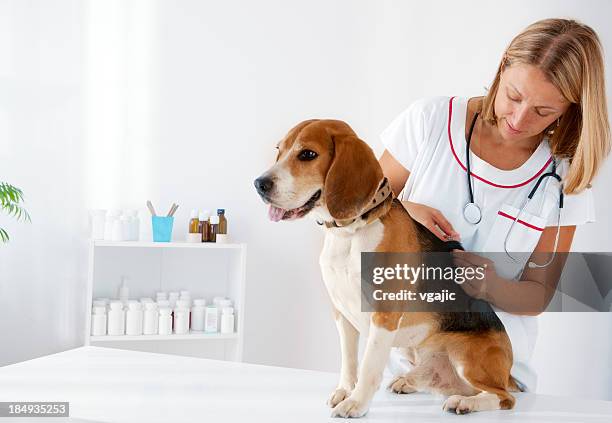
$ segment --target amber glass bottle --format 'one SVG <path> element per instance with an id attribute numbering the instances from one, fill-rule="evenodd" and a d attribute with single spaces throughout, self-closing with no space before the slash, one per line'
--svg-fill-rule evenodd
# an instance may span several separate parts
<path id="1" fill-rule="evenodd" d="M 217 209 L 217 214 L 219 218 L 219 221 L 218 234 L 227 234 L 227 220 L 224 213 L 225 213 L 225 209 Z"/>
<path id="2" fill-rule="evenodd" d="M 199 232 L 201 233 L 202 237 L 202 242 L 210 242 L 210 230 L 209 217 L 209 213 L 208 211 L 204 211 L 199 214 Z"/>
<path id="3" fill-rule="evenodd" d="M 189 233 L 197 233 L 199 232 L 199 228 L 198 213 L 195 209 L 191 211 L 191 214 L 189 224 Z"/>
<path id="4" fill-rule="evenodd" d="M 219 216 L 214 215 L 210 217 L 210 234 L 209 232 L 210 237 L 209 241 L 212 242 L 216 242 L 216 236 L 219 232 Z"/>

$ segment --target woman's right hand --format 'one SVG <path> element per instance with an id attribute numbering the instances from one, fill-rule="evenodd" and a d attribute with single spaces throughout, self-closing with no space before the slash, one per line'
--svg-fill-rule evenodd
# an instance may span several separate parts
<path id="1" fill-rule="evenodd" d="M 459 241 L 460 236 L 439 210 L 420 204 L 406 201 L 401 202 L 412 218 L 427 228 L 442 241 L 454 240 Z M 384 174 L 388 179 L 393 192 L 397 195 L 401 192 L 405 185 L 411 173 L 400 163 L 385 149 L 379 161 Z"/>
<path id="2" fill-rule="evenodd" d="M 412 218 L 427 228 L 442 241 L 454 240 L 459 241 L 461 236 L 455 231 L 450 223 L 439 210 L 425 205 L 408 201 L 403 201 L 401 202 Z"/>

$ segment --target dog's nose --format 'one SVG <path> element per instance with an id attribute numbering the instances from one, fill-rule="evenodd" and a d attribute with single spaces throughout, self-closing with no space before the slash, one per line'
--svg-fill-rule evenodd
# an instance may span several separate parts
<path id="1" fill-rule="evenodd" d="M 254 182 L 255 188 L 256 186 L 257 191 L 260 195 L 264 195 L 269 193 L 272 190 L 273 186 L 273 182 L 271 178 L 267 177 L 258 177 Z"/>

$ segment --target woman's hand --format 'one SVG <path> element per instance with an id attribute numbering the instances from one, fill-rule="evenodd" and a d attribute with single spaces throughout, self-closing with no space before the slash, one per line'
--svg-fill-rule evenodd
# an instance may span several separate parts
<path id="1" fill-rule="evenodd" d="M 495 269 L 495 265 L 494 261 L 476 254 L 459 250 L 452 250 L 453 263 L 458 267 L 467 268 L 479 268 L 483 269 L 480 274 L 484 277 L 479 277 L 467 278 L 460 286 L 468 295 L 476 299 L 484 300 L 488 302 L 495 303 L 492 294 L 494 292 L 498 292 L 502 285 L 502 281 Z"/>
<path id="2" fill-rule="evenodd" d="M 406 201 L 402 201 L 403 206 L 408 212 L 412 218 L 427 228 L 442 241 L 447 241 L 451 240 L 460 241 L 460 235 L 454 230 L 452 226 L 439 210 L 422 204 Z"/>

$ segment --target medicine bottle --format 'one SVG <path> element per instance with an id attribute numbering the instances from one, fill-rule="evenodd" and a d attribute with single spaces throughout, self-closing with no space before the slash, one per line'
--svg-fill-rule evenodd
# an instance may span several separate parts
<path id="1" fill-rule="evenodd" d="M 202 238 L 201 241 L 204 242 L 209 242 L 210 240 L 210 225 L 209 221 L 210 213 L 208 210 L 203 211 L 205 212 L 200 213 L 200 233 L 202 234 Z"/>
<path id="2" fill-rule="evenodd" d="M 126 228 L 126 232 L 127 230 L 127 219 L 122 215 L 118 217 L 113 221 L 113 222 L 111 238 L 112 241 L 122 241 L 124 240 L 123 235 L 124 225 Z"/>
<path id="3" fill-rule="evenodd" d="M 126 335 L 143 335 L 143 315 L 142 304 L 137 301 L 128 301 L 128 308 L 126 314 Z"/>
<path id="4" fill-rule="evenodd" d="M 214 333 L 218 332 L 218 320 L 217 307 L 213 305 L 208 305 L 205 310 L 205 332 L 210 333 Z"/>
<path id="5" fill-rule="evenodd" d="M 107 319 L 106 306 L 101 301 L 97 301 L 103 305 L 95 305 L 92 310 L 91 327 L 91 336 L 101 336 L 106 335 L 107 331 Z"/>
<path id="6" fill-rule="evenodd" d="M 189 309 L 185 307 L 186 303 L 184 300 L 178 300 L 176 308 L 174 310 L 174 334 L 185 334 L 189 333 Z"/>
<path id="7" fill-rule="evenodd" d="M 131 225 L 132 219 L 125 211 L 124 214 L 120 217 L 121 227 L 121 237 L 120 241 L 130 241 L 131 239 L 131 230 L 132 232 Z"/>
<path id="8" fill-rule="evenodd" d="M 198 233 L 199 231 L 199 226 L 198 213 L 196 209 L 191 210 L 189 225 L 189 233 Z"/>
<path id="9" fill-rule="evenodd" d="M 159 335 L 168 335 L 172 334 L 172 318 L 171 313 L 172 309 L 168 307 L 159 307 Z"/>
<path id="10" fill-rule="evenodd" d="M 218 234 L 227 234 L 227 220 L 224 213 L 225 213 L 225 209 L 217 209 L 217 214 L 219 218 L 219 223 Z"/>
<path id="11" fill-rule="evenodd" d="M 179 301 L 183 301 L 184 302 L 183 307 L 188 309 L 189 313 L 189 326 L 187 327 L 191 327 L 191 313 L 190 311 L 192 303 L 191 300 L 191 296 L 190 292 L 186 290 L 181 290 L 180 293 Z"/>
<path id="12" fill-rule="evenodd" d="M 116 220 L 118 220 L 121 213 L 120 210 L 110 210 L 107 215 L 105 221 L 104 236 L 104 240 L 113 240 L 113 228 Z"/>
<path id="13" fill-rule="evenodd" d="M 209 241 L 212 242 L 216 242 L 216 234 L 218 233 L 219 227 L 219 216 L 215 215 L 214 215 L 210 217 L 210 228 Z"/>
<path id="14" fill-rule="evenodd" d="M 109 305 L 110 308 L 108 312 L 108 335 L 125 335 L 125 317 L 123 305 L 122 301 L 111 301 Z"/>
<path id="15" fill-rule="evenodd" d="M 191 330 L 198 332 L 203 332 L 205 329 L 205 313 L 206 299 L 193 299 L 193 305 L 191 309 Z"/>
<path id="16" fill-rule="evenodd" d="M 153 302 L 144 302 L 143 325 L 143 335 L 154 335 L 158 333 L 159 321 L 158 312 L 158 304 Z"/>
<path id="17" fill-rule="evenodd" d="M 140 221 L 137 210 L 130 209 L 126 211 L 126 215 L 128 216 L 129 220 L 129 236 L 127 240 L 132 241 L 139 241 L 140 225 Z"/>
<path id="18" fill-rule="evenodd" d="M 221 333 L 227 334 L 234 332 L 234 309 L 231 307 L 224 307 L 222 312 L 221 321 Z"/>
<path id="19" fill-rule="evenodd" d="M 176 301 L 175 311 L 176 313 L 176 309 L 180 308 L 186 310 L 187 318 L 187 333 L 189 329 L 191 324 L 191 314 L 190 310 L 191 304 L 191 300 L 186 298 L 183 294 L 180 299 Z M 175 316 L 174 324 L 176 327 L 176 318 Z M 181 291 L 184 292 L 186 291 Z"/>
<path id="20" fill-rule="evenodd" d="M 218 296 L 220 297 L 214 297 L 214 303 L 217 307 L 217 312 L 219 323 L 221 322 L 222 310 L 227 307 L 232 307 L 232 302 L 233 301 L 228 298 Z"/>

